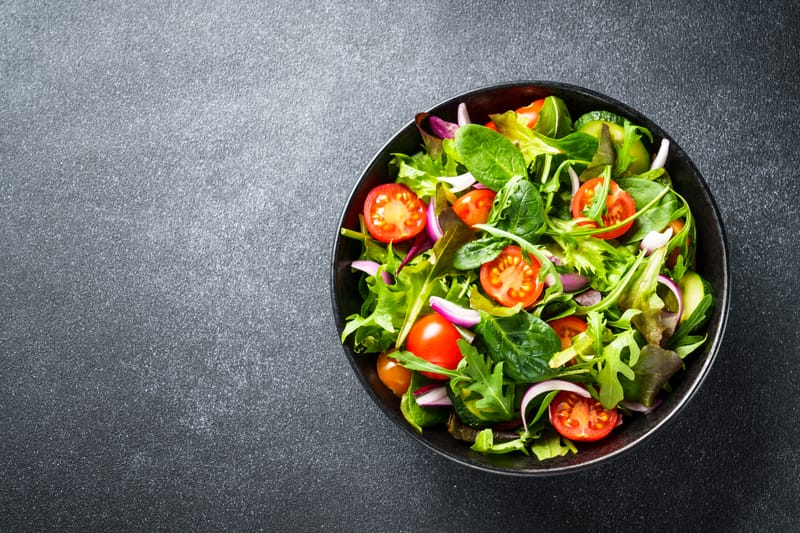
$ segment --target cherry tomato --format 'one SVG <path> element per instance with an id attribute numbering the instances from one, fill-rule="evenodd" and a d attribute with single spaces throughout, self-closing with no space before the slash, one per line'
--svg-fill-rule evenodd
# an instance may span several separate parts
<path id="1" fill-rule="evenodd" d="M 545 99 L 539 99 L 526 106 L 524 106 L 515 110 L 516 113 L 527 120 L 526 127 L 533 128 L 538 120 L 539 114 L 544 104 Z"/>
<path id="2" fill-rule="evenodd" d="M 402 184 L 390 183 L 380 185 L 371 190 L 366 198 L 363 213 L 368 231 L 377 240 L 385 243 L 402 241 L 412 238 L 421 232 L 426 224 L 426 204 L 412 191 Z"/>
<path id="3" fill-rule="evenodd" d="M 539 114 L 544 104 L 545 100 L 544 98 L 535 101 L 528 105 L 516 109 L 515 112 L 526 120 L 526 124 L 528 128 L 533 128 L 538 120 Z M 484 125 L 487 127 L 496 131 L 497 131 L 496 125 L 491 120 Z"/>
<path id="4" fill-rule="evenodd" d="M 573 337 L 582 332 L 586 331 L 587 327 L 586 322 L 577 316 L 572 315 L 547 322 L 555 331 L 561 339 L 562 349 L 565 349 L 571 346 Z"/>
<path id="5" fill-rule="evenodd" d="M 531 255 L 529 263 L 523 258 L 521 248 L 515 245 L 507 245 L 497 258 L 482 265 L 480 271 L 480 280 L 483 290 L 500 304 L 511 308 L 519 302 L 523 307 L 528 307 L 534 303 L 543 290 L 543 283 L 537 278 L 541 267 L 540 263 Z"/>
<path id="6" fill-rule="evenodd" d="M 453 210 L 464 222 L 472 227 L 476 224 L 483 224 L 487 222 L 488 218 L 496 193 L 490 189 L 475 189 L 458 198 L 453 204 Z"/>
<path id="7" fill-rule="evenodd" d="M 401 396 L 408 390 L 411 379 L 411 371 L 403 367 L 395 360 L 388 356 L 387 352 L 383 352 L 378 357 L 376 364 L 377 373 L 380 381 L 390 389 L 396 396 Z"/>
<path id="8" fill-rule="evenodd" d="M 564 437 L 576 441 L 595 441 L 607 436 L 617 424 L 619 415 L 617 409 L 605 410 L 599 402 L 593 398 L 585 398 L 571 391 L 561 391 L 554 398 L 549 407 L 549 419 L 554 428 Z"/>
<path id="9" fill-rule="evenodd" d="M 412 326 L 406 341 L 406 348 L 419 357 L 444 368 L 455 369 L 463 357 L 456 341 L 462 337 L 454 326 L 446 319 L 437 313 L 432 313 L 421 318 Z M 433 379 L 448 379 L 446 375 L 430 372 L 422 372 L 422 374 Z"/>
<path id="10" fill-rule="evenodd" d="M 611 226 L 633 215 L 636 210 L 633 198 L 625 191 L 620 188 L 614 181 L 610 181 L 606 202 L 606 209 L 602 216 L 603 227 Z M 598 177 L 586 181 L 578 190 L 572 203 L 572 214 L 575 219 L 586 219 L 578 224 L 596 227 L 596 222 L 585 218 L 583 212 L 585 208 L 591 201 L 595 193 L 595 189 L 602 186 L 603 178 Z M 604 233 L 597 234 L 593 236 L 606 240 L 617 238 L 625 233 L 632 226 L 633 220 L 622 226 Z"/>

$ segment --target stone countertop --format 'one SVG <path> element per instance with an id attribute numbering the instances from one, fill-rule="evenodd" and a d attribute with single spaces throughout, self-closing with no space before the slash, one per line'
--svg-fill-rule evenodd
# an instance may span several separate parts
<path id="1" fill-rule="evenodd" d="M 599 531 L 786 531 L 800 528 L 796 502 L 800 498 L 798 328 L 799 149 L 792 139 L 800 119 L 799 32 L 792 2 L 477 2 L 162 2 L 43 4 L 7 1 L 0 6 L 0 479 L 0 530 L 63 530 L 474 531 L 492 529 L 555 531 L 583 528 Z M 727 334 L 707 381 L 678 418 L 625 458 L 585 472 L 549 479 L 512 478 L 467 469 L 418 446 L 383 415 L 360 386 L 338 342 L 329 289 L 331 249 L 342 207 L 359 174 L 385 141 L 419 112 L 465 90 L 516 80 L 555 80 L 591 88 L 631 105 L 663 127 L 691 157 L 705 177 L 727 225 L 733 288 Z"/>

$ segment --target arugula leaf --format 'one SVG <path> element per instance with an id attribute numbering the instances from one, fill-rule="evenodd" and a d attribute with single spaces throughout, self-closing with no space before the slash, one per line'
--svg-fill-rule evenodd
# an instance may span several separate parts
<path id="1" fill-rule="evenodd" d="M 511 420 L 514 413 L 514 386 L 505 382 L 502 362 L 497 362 L 493 369 L 476 348 L 463 340 L 459 340 L 458 344 L 464 358 L 458 367 L 459 374 L 451 379 L 450 386 L 454 394 L 460 395 L 465 402 L 471 404 L 470 411 L 484 422 L 498 422 Z M 464 399 L 464 391 L 469 393 Z"/>
<path id="2" fill-rule="evenodd" d="M 496 191 L 514 176 L 527 176 L 527 165 L 519 149 L 507 138 L 503 135 L 486 127 L 475 124 L 468 124 L 459 128 L 455 135 L 455 142 L 458 153 L 465 166 L 477 181 Z"/>
<path id="3" fill-rule="evenodd" d="M 402 325 L 404 317 L 404 310 L 410 285 L 412 267 L 404 270 L 405 275 L 398 276 L 394 284 L 385 284 L 381 272 L 395 270 L 400 261 L 390 252 L 386 254 L 387 263 L 381 267 L 375 276 L 367 276 L 365 283 L 368 291 L 359 313 L 348 316 L 341 337 L 342 343 L 354 333 L 354 352 L 359 353 L 373 353 L 385 351 L 395 341 L 397 329 Z"/>
<path id="4" fill-rule="evenodd" d="M 711 294 L 705 294 L 701 299 L 695 309 L 689 317 L 681 322 L 673 335 L 667 342 L 667 347 L 676 351 L 684 357 L 693 351 L 703 343 L 705 336 L 690 335 L 701 327 L 708 320 L 713 303 L 713 298 Z"/>
<path id="5" fill-rule="evenodd" d="M 431 372 L 444 375 L 450 378 L 449 388 L 457 398 L 453 399 L 468 404 L 468 409 L 472 415 L 484 422 L 498 422 L 510 420 L 514 414 L 514 404 L 515 386 L 504 381 L 503 363 L 497 363 L 492 366 L 491 358 L 484 358 L 475 347 L 463 340 L 459 340 L 458 344 L 463 356 L 455 370 L 447 369 L 421 358 L 406 350 L 395 350 L 389 355 L 407 369 L 420 372 Z"/>
<path id="6" fill-rule="evenodd" d="M 509 317 L 496 317 L 481 311 L 481 320 L 475 328 L 477 334 L 476 343 L 495 361 L 505 363 L 505 372 L 508 377 L 518 382 L 530 383 L 542 380 L 553 374 L 553 369 L 549 368 L 548 362 L 552 355 L 561 350 L 561 341 L 557 334 L 547 323 L 530 313 L 523 311 Z"/>

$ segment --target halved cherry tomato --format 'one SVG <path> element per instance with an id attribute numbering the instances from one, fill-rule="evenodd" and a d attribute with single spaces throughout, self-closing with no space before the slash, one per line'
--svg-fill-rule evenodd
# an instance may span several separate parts
<path id="1" fill-rule="evenodd" d="M 376 368 L 379 379 L 385 385 L 397 396 L 401 396 L 408 390 L 411 379 L 411 371 L 403 367 L 395 360 L 388 356 L 387 352 L 383 352 L 378 357 L 376 364 Z"/>
<path id="2" fill-rule="evenodd" d="M 535 101 L 528 105 L 516 109 L 515 112 L 526 120 L 526 124 L 528 128 L 533 128 L 538 120 L 539 114 L 544 104 L 545 100 L 544 98 Z M 485 126 L 496 131 L 497 129 L 495 124 L 491 120 L 485 124 Z"/>
<path id="3" fill-rule="evenodd" d="M 453 210 L 465 223 L 472 227 L 476 224 L 483 224 L 487 222 L 496 193 L 490 189 L 475 189 L 459 197 L 453 204 Z"/>
<path id="4" fill-rule="evenodd" d="M 412 191 L 402 184 L 390 183 L 380 185 L 371 190 L 365 200 L 363 213 L 368 231 L 376 239 L 382 242 L 397 242 L 409 239 L 420 233 L 426 225 L 426 204 Z"/>
<path id="5" fill-rule="evenodd" d="M 606 209 L 602 216 L 603 227 L 613 225 L 631 216 L 637 211 L 633 198 L 625 191 L 620 188 L 612 179 L 609 184 L 609 189 L 606 200 Z M 597 227 L 595 222 L 586 218 L 583 212 L 586 206 L 590 204 L 597 188 L 602 186 L 603 178 L 597 177 L 587 181 L 578 189 L 572 204 L 572 214 L 575 219 L 584 219 L 578 224 Z M 633 220 L 618 228 L 594 236 L 605 240 L 614 239 L 624 234 L 632 226 Z"/>
<path id="6" fill-rule="evenodd" d="M 572 338 L 579 333 L 586 331 L 587 327 L 587 322 L 576 316 L 573 315 L 550 321 L 548 323 L 555 331 L 559 335 L 563 350 L 572 345 Z"/>
<path id="7" fill-rule="evenodd" d="M 533 102 L 529 106 L 524 106 L 515 110 L 517 115 L 521 116 L 527 120 L 527 125 L 529 128 L 533 128 L 538 120 L 539 114 L 544 104 L 545 99 L 540 99 Z"/>
<path id="8" fill-rule="evenodd" d="M 542 265 L 530 254 L 530 264 L 524 259 L 520 247 L 515 245 L 507 245 L 497 258 L 482 265 L 480 271 L 480 280 L 483 290 L 500 304 L 511 308 L 519 302 L 523 307 L 528 307 L 534 303 L 542 292 L 544 284 L 537 278 Z"/>
<path id="9" fill-rule="evenodd" d="M 571 391 L 561 391 L 554 398 L 549 406 L 549 416 L 550 422 L 559 433 L 566 438 L 577 441 L 595 441 L 606 437 L 617 424 L 619 416 L 617 409 L 605 410 L 599 402 L 593 398 L 585 398 Z"/>
<path id="10" fill-rule="evenodd" d="M 457 343 L 461 336 L 457 329 L 446 319 L 437 313 L 432 313 L 421 318 L 412 326 L 406 341 L 406 348 L 419 357 L 444 368 L 455 369 L 463 357 Z M 449 378 L 446 375 L 430 372 L 420 372 L 429 378 L 445 380 Z"/>

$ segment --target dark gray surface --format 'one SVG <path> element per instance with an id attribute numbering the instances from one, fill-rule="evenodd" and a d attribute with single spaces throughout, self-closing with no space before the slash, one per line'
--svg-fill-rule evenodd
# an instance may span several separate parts
<path id="1" fill-rule="evenodd" d="M 797 326 L 799 205 L 797 128 L 800 118 L 798 3 L 647 2 L 608 4 L 577 2 L 306 3 L 297 1 L 252 3 L 0 4 L 0 480 L 1 530 L 289 530 L 412 531 L 534 530 L 785 531 L 800 528 L 796 505 L 800 493 Z M 406 439 L 361 390 L 337 341 L 328 288 L 330 250 L 342 204 L 374 152 L 416 113 L 464 90 L 525 78 L 564 81 L 603 92 L 640 110 L 670 133 L 703 172 L 727 222 L 734 290 L 726 340 L 706 384 L 676 420 L 625 458 L 588 472 L 552 479 L 519 479 L 486 474 L 452 464 Z"/>

